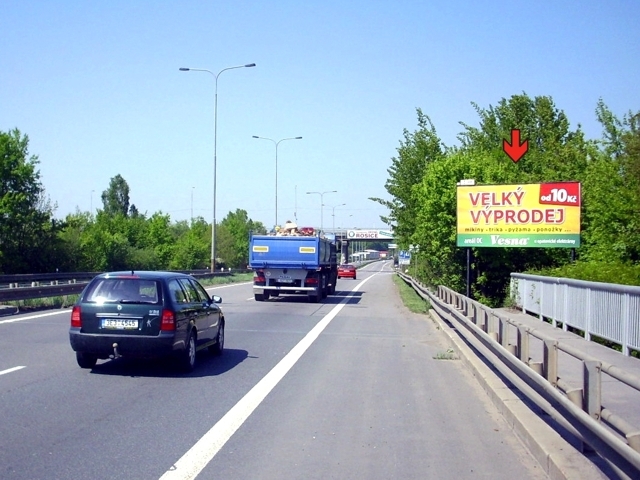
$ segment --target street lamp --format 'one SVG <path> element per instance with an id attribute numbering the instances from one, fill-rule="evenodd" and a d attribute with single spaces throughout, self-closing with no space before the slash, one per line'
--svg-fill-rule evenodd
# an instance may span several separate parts
<path id="1" fill-rule="evenodd" d="M 191 195 L 191 216 L 190 221 L 191 219 L 191 223 L 193 226 L 193 193 L 195 188 L 196 187 L 192 186 Z"/>
<path id="2" fill-rule="evenodd" d="M 335 209 L 338 207 L 347 205 L 344 202 L 343 204 L 335 205 L 336 206 L 331 206 L 332 210 L 332 226 L 333 232 L 335 235 Z"/>
<path id="3" fill-rule="evenodd" d="M 275 147 L 275 226 L 279 225 L 278 224 L 278 146 L 280 142 L 287 140 L 295 140 L 302 139 L 302 136 L 294 137 L 290 137 L 286 138 L 276 141 L 270 138 L 257 136 L 253 135 L 253 138 L 257 139 L 261 139 L 268 140 L 274 143 Z"/>
<path id="4" fill-rule="evenodd" d="M 336 192 L 338 191 L 334 190 L 333 191 L 329 191 L 319 192 L 315 191 L 311 192 L 306 192 L 306 194 L 316 194 L 320 195 L 321 201 L 321 223 L 320 230 L 322 233 L 323 227 L 323 208 L 324 204 L 323 199 L 323 195 L 327 193 L 338 193 Z"/>
<path id="5" fill-rule="evenodd" d="M 181 71 L 191 71 L 206 72 L 214 76 L 215 80 L 214 120 L 214 157 L 213 192 L 213 217 L 212 232 L 211 255 L 211 273 L 215 272 L 215 255 L 216 251 L 215 247 L 216 233 L 216 189 L 217 151 L 217 100 L 218 78 L 221 73 L 227 70 L 251 67 L 256 67 L 255 63 L 228 67 L 221 70 L 216 74 L 209 70 L 196 68 L 188 68 L 182 67 L 178 69 Z"/>

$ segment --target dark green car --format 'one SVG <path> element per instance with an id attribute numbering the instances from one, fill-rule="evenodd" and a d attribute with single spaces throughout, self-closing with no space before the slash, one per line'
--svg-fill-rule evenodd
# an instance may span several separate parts
<path id="1" fill-rule="evenodd" d="M 223 300 L 218 295 L 211 298 L 199 282 L 192 276 L 176 272 L 128 271 L 101 274 L 94 278 L 83 291 L 71 314 L 70 342 L 80 368 L 93 368 L 99 359 L 126 357 L 138 358 L 175 357 L 183 371 L 192 371 L 195 365 L 197 351 L 206 348 L 215 356 L 223 352 L 225 319 L 222 311 L 218 305 Z"/>

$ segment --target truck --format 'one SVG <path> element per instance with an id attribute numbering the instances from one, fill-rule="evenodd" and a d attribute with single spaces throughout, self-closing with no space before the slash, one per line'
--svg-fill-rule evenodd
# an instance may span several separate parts
<path id="1" fill-rule="evenodd" d="M 307 295 L 310 302 L 318 303 L 329 295 L 335 294 L 337 278 L 337 249 L 335 241 L 318 235 L 305 236 L 251 235 L 249 245 L 249 267 L 254 271 L 253 284 L 255 301 L 264 301 L 272 297 L 291 294 Z"/>

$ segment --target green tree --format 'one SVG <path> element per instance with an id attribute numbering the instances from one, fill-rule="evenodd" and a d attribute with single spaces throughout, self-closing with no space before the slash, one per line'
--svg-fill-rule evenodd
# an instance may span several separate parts
<path id="1" fill-rule="evenodd" d="M 109 215 L 103 211 L 99 211 L 96 217 L 95 222 L 91 224 L 83 236 L 82 247 L 87 263 L 92 266 L 91 270 L 100 271 L 126 270 L 134 268 L 130 261 L 129 254 L 130 244 L 127 238 L 125 225 L 126 217 L 120 213 L 114 216 Z"/>
<path id="2" fill-rule="evenodd" d="M 640 262 L 640 133 L 639 128 L 640 114 L 627 114 L 621 122 L 600 99 L 596 109 L 596 115 L 603 127 L 603 138 L 598 144 L 599 149 L 592 152 L 583 187 L 584 207 L 586 229 L 583 236 L 585 241 L 585 253 L 582 257 L 588 260 L 611 262 Z"/>
<path id="3" fill-rule="evenodd" d="M 235 212 L 229 212 L 219 225 L 216 231 L 217 243 L 217 252 L 216 256 L 220 259 L 222 265 L 234 268 L 245 268 L 248 262 L 249 236 L 251 232 L 264 234 L 267 230 L 261 222 L 255 222 L 248 218 L 247 211 L 238 208 Z"/>
<path id="4" fill-rule="evenodd" d="M 113 216 L 119 213 L 126 217 L 129 213 L 130 204 L 129 191 L 129 187 L 125 179 L 119 174 L 110 179 L 110 183 L 108 189 L 103 192 L 101 196 L 103 204 L 103 211 L 108 215 Z"/>
<path id="5" fill-rule="evenodd" d="M 81 212 L 77 209 L 74 214 L 68 214 L 65 219 L 58 237 L 62 245 L 63 259 L 60 263 L 60 271 L 73 271 L 77 272 L 84 271 L 95 271 L 95 266 L 88 262 L 83 246 L 88 232 L 93 222 L 90 212 Z"/>
<path id="6" fill-rule="evenodd" d="M 61 227 L 53 218 L 54 207 L 46 196 L 37 167 L 39 162 L 37 156 L 29 156 L 28 147 L 29 141 L 28 136 L 22 135 L 17 128 L 9 132 L 0 132 L 0 272 L 8 274 L 45 272 L 54 270 L 60 257 L 60 246 L 56 236 Z"/>
<path id="7" fill-rule="evenodd" d="M 459 136 L 461 147 L 439 150 L 434 134 L 429 135 L 432 155 L 428 161 L 416 154 L 408 155 L 414 161 L 402 166 L 412 165 L 421 175 L 405 179 L 402 188 L 398 187 L 400 180 L 395 178 L 401 170 L 392 168 L 389 192 L 396 202 L 408 208 L 399 215 L 395 215 L 401 235 L 401 246 L 416 245 L 419 252 L 413 256 L 418 262 L 418 274 L 426 283 L 447 285 L 459 291 L 465 291 L 466 250 L 456 246 L 456 184 L 463 179 L 474 178 L 477 184 L 514 184 L 583 179 L 587 161 L 588 146 L 579 127 L 573 131 L 564 112 L 556 108 L 550 97 L 529 97 L 523 94 L 503 99 L 495 106 L 484 109 L 475 106 L 480 118 L 479 127 L 463 125 L 464 129 Z M 486 249 L 474 249 L 475 296 L 491 304 L 499 303 L 504 295 L 511 271 L 522 271 L 531 266 L 554 266 L 569 260 L 569 252 L 563 249 Z M 520 129 L 523 137 L 529 140 L 529 153 L 516 165 L 502 151 L 502 139 L 509 139 L 512 129 Z M 412 146 L 412 139 L 405 134 L 405 145 Z M 415 150 L 407 147 L 402 153 Z M 399 160 L 393 158 L 394 166 Z"/>
<path id="8" fill-rule="evenodd" d="M 391 196 L 391 200 L 376 198 L 370 198 L 388 208 L 390 215 L 381 217 L 382 221 L 386 224 L 393 225 L 396 241 L 405 248 L 410 244 L 412 236 L 417 226 L 416 220 L 420 202 L 415 198 L 413 187 L 421 182 L 426 169 L 429 164 L 443 158 L 445 148 L 437 135 L 430 118 L 417 108 L 418 124 L 418 129 L 411 133 L 405 129 L 403 133 L 404 140 L 400 142 L 397 157 L 392 158 L 392 165 L 388 170 L 389 176 L 384 187 Z"/>
<path id="9" fill-rule="evenodd" d="M 210 250 L 210 226 L 200 217 L 193 220 L 186 230 L 177 228 L 183 232 L 177 239 L 170 264 L 170 268 L 176 270 L 185 270 L 206 268 L 209 264 Z M 187 222 L 183 222 L 183 226 L 188 226 Z"/>
<path id="10" fill-rule="evenodd" d="M 482 109 L 476 106 L 480 119 L 479 127 L 465 126 L 465 130 L 459 135 L 463 149 L 479 165 L 472 174 L 478 184 L 513 184 L 567 181 L 583 181 L 585 174 L 589 147 L 579 126 L 575 129 L 571 129 L 569 120 L 565 113 L 556 107 L 551 97 L 546 96 L 530 97 L 524 93 L 500 100 L 497 105 Z M 486 248 L 474 249 L 475 285 L 475 294 L 478 298 L 491 304 L 500 303 L 505 295 L 511 272 L 536 268 L 553 267 L 570 261 L 570 251 L 566 249 L 545 249 Z M 529 140 L 529 149 L 525 158 L 517 163 L 512 162 L 504 153 L 502 147 L 502 139 L 510 139 L 512 129 L 519 129 L 523 139 Z"/>
<path id="11" fill-rule="evenodd" d="M 161 212 L 156 212 L 149 218 L 148 222 L 146 245 L 154 250 L 159 267 L 164 269 L 169 268 L 176 242 L 178 236 L 174 236 L 172 230 L 170 216 Z"/>

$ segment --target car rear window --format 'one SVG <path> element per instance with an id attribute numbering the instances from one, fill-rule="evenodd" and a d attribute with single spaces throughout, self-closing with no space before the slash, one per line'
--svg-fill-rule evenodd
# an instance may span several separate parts
<path id="1" fill-rule="evenodd" d="M 157 281 L 137 278 L 116 278 L 101 278 L 94 281 L 85 295 L 83 301 L 93 303 L 159 303 L 159 285 Z"/>

